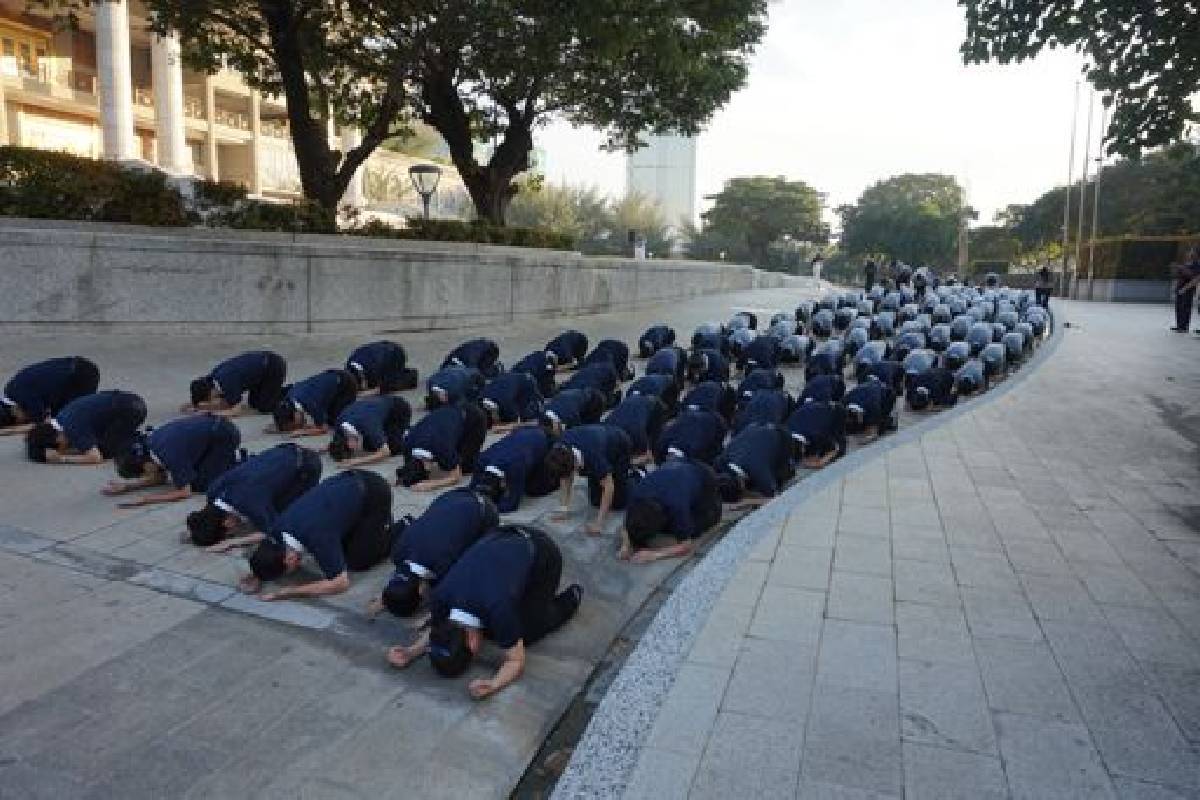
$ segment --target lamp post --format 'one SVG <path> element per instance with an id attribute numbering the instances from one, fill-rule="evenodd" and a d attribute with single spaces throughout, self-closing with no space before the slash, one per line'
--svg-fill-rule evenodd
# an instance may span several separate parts
<path id="1" fill-rule="evenodd" d="M 425 220 L 429 219 L 430 200 L 437 188 L 442 171 L 440 167 L 433 164 L 418 164 L 410 167 L 409 172 L 410 178 L 415 189 L 421 196 L 423 203 Z"/>

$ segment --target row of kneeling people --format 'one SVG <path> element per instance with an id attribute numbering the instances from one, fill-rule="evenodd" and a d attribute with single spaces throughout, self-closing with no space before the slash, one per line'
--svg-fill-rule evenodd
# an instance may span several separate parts
<path id="1" fill-rule="evenodd" d="M 188 416 L 142 434 L 146 404 L 128 392 L 97 393 L 98 369 L 84 358 L 59 359 L 22 370 L 6 388 L 1 422 L 56 434 L 44 460 L 92 463 L 114 453 L 126 482 L 113 482 L 104 491 L 115 495 L 170 481 L 175 488 L 134 502 L 165 502 L 205 490 L 209 502 L 187 518 L 191 540 L 216 549 L 253 546 L 242 588 L 253 592 L 312 557 L 324 578 L 261 595 L 266 600 L 344 592 L 351 572 L 366 569 L 391 556 L 396 568 L 378 603 L 396 613 L 409 614 L 425 601 L 435 621 L 428 636 L 388 654 L 401 667 L 428 648 L 436 668 L 449 675 L 464 669 L 485 630 L 518 662 L 525 645 L 551 631 L 572 615 L 583 593 L 578 585 L 558 592 L 562 558 L 550 537 L 527 526 L 499 526 L 499 515 L 515 510 L 523 497 L 563 492 L 558 519 L 567 517 L 575 475 L 585 476 L 596 515 L 584 528 L 598 534 L 611 510 L 627 510 L 618 554 L 639 562 L 687 554 L 696 538 L 720 520 L 723 503 L 756 503 L 774 495 L 800 465 L 818 468 L 846 451 L 846 434 L 886 432 L 896 426 L 896 397 L 906 394 L 913 408 L 953 404 L 959 381 L 928 380 L 947 368 L 932 363 L 914 371 L 886 358 L 851 371 L 859 384 L 846 389 L 848 358 L 808 358 L 813 351 L 800 349 L 808 380 L 797 398 L 783 390 L 778 347 L 738 345 L 738 333 L 754 327 L 753 315 L 739 315 L 728 325 L 697 329 L 690 354 L 674 345 L 674 332 L 662 325 L 647 330 L 637 348 L 647 359 L 645 375 L 621 390 L 633 376 L 626 345 L 607 339 L 589 352 L 583 334 L 568 332 L 505 372 L 494 343 L 475 339 L 452 352 L 426 384 L 427 414 L 413 425 L 409 403 L 387 393 L 417 384 L 398 345 L 380 341 L 355 351 L 344 370 L 331 370 L 285 387 L 286 364 L 275 353 L 242 353 L 193 383 Z M 298 435 L 330 433 L 329 453 L 348 468 L 400 455 L 397 484 L 424 491 L 453 486 L 471 472 L 471 485 L 441 495 L 417 520 L 392 521 L 391 486 L 375 473 L 352 469 L 321 481 L 321 455 L 290 442 L 245 459 L 237 428 L 227 419 L 249 408 L 274 414 L 274 429 Z M 492 680 L 473 682 L 471 692 L 482 697 L 508 682 L 520 668 L 508 660 Z M 72 417 L 80 402 L 92 404 L 95 425 Z M 392 353 L 390 372 L 380 368 L 368 352 Z M 484 451 L 486 432 L 507 429 L 509 433 Z M 772 325 L 773 331 L 752 336 L 749 345 L 789 327 Z M 560 387 L 554 377 L 561 370 L 575 371 Z M 659 534 L 676 540 L 667 546 L 651 546 Z M 244 377 L 256 363 L 263 381 Z M 736 386 L 729 382 L 736 367 L 744 376 Z"/>

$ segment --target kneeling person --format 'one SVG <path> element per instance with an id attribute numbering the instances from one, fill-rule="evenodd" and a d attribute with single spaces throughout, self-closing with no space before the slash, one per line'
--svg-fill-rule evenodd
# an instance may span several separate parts
<path id="1" fill-rule="evenodd" d="M 43 422 L 47 417 L 58 413 L 72 400 L 95 393 L 99 380 L 99 371 L 94 363 L 83 357 L 75 356 L 51 359 L 26 366 L 15 374 L 6 385 L 0 399 L 0 435 L 14 435 L 26 433 L 36 424 Z"/>
<path id="2" fill-rule="evenodd" d="M 405 390 L 416 388 L 418 379 L 417 371 L 407 367 L 407 354 L 403 347 L 395 342 L 383 340 L 363 345 L 355 349 L 347 360 L 345 368 L 356 377 L 360 394 L 389 394 Z"/>
<path id="3" fill-rule="evenodd" d="M 357 380 L 352 374 L 344 370 L 329 369 L 298 382 L 289 389 L 286 396 L 276 407 L 273 413 L 274 421 L 273 432 L 290 433 L 295 437 L 322 435 L 328 432 L 328 426 L 334 422 L 341 411 L 357 398 Z"/>
<path id="4" fill-rule="evenodd" d="M 546 468 L 551 478 L 559 482 L 561 489 L 561 507 L 551 518 L 560 521 L 569 519 L 575 473 L 587 478 L 589 502 L 598 509 L 595 519 L 585 525 L 585 532 L 594 536 L 601 532 L 610 510 L 624 509 L 630 468 L 631 446 L 628 435 L 618 426 L 604 424 L 579 426 L 565 432 L 546 457 Z"/>
<path id="5" fill-rule="evenodd" d="M 500 374 L 489 382 L 481 392 L 481 404 L 488 416 L 491 428 L 496 432 L 503 432 L 514 429 L 519 423 L 536 421 L 542 412 L 543 398 L 534 378 L 527 373 L 514 371 Z"/>
<path id="6" fill-rule="evenodd" d="M 138 430 L 147 416 L 146 404 L 139 395 L 122 391 L 107 391 L 83 396 L 71 401 L 56 415 L 38 423 L 28 430 L 25 439 L 28 459 L 41 463 L 95 465 L 112 458 L 128 449 L 136 439 Z"/>
<path id="7" fill-rule="evenodd" d="M 644 464 L 650 461 L 668 415 L 668 410 L 664 403 L 656 397 L 647 395 L 629 395 L 603 419 L 606 424 L 614 425 L 625 431 L 631 443 L 631 463 Z"/>
<path id="8" fill-rule="evenodd" d="M 214 481 L 238 463 L 241 438 L 239 429 L 228 418 L 210 414 L 176 419 L 139 437 L 128 450 L 118 455 L 115 461 L 118 474 L 129 482 L 111 481 L 104 490 L 104 494 L 114 496 L 145 488 L 173 484 L 171 490 L 142 497 L 134 501 L 122 503 L 120 507 L 133 507 L 184 500 L 196 492 L 206 492 Z"/>
<path id="9" fill-rule="evenodd" d="M 751 424 L 734 437 L 716 461 L 717 483 L 723 501 L 730 504 L 743 503 L 751 505 L 760 505 L 776 495 L 782 486 L 795 476 L 795 464 L 801 457 L 802 448 L 783 426 L 778 424 Z"/>
<path id="10" fill-rule="evenodd" d="M 402 452 L 404 435 L 411 421 L 412 411 L 408 402 L 401 397 L 382 395 L 357 400 L 339 414 L 329 447 L 330 456 L 344 467 L 360 466 L 379 462 Z"/>
<path id="11" fill-rule="evenodd" d="M 661 465 L 671 458 L 687 458 L 710 464 L 721 451 L 727 432 L 727 427 L 723 419 L 716 413 L 702 410 L 685 410 L 665 427 L 657 442 L 654 454 L 655 462 Z"/>
<path id="12" fill-rule="evenodd" d="M 283 357 L 273 351 L 248 351 L 221 362 L 208 374 L 192 381 L 190 387 L 190 403 L 182 408 L 183 412 L 202 411 L 231 416 L 241 415 L 249 409 L 262 414 L 271 414 L 284 395 L 284 385 L 287 375 L 287 362 Z"/>
<path id="13" fill-rule="evenodd" d="M 791 436 L 800 444 L 802 456 L 801 465 L 810 468 L 822 468 L 847 451 L 846 430 L 846 407 L 837 402 L 813 401 L 798 406 L 787 421 L 787 427 Z"/>
<path id="14" fill-rule="evenodd" d="M 439 408 L 430 412 L 413 426 L 404 437 L 402 449 L 406 461 L 397 471 L 397 484 L 418 491 L 431 491 L 456 484 L 465 473 L 474 471 L 476 460 L 487 435 L 487 421 L 485 413 L 475 404 L 466 403 Z M 433 478 L 432 471 L 437 466 L 444 474 Z"/>
<path id="15" fill-rule="evenodd" d="M 868 379 L 847 392 L 843 400 L 847 411 L 846 420 L 846 433 L 857 434 L 864 433 L 875 437 L 897 429 L 898 421 L 896 406 L 896 396 L 891 387 L 878 380 Z"/>
<path id="16" fill-rule="evenodd" d="M 666 558 L 687 556 L 694 550 L 694 542 L 721 519 L 721 498 L 713 470 L 707 465 L 683 459 L 673 459 L 650 473 L 631 489 L 619 557 L 639 564 Z M 651 540 L 660 534 L 676 538 L 677 544 L 659 548 L 649 547 Z"/>
<path id="17" fill-rule="evenodd" d="M 551 494 L 559 483 L 548 475 L 544 463 L 551 446 L 550 436 L 540 426 L 517 429 L 488 447 L 479 457 L 470 488 L 491 500 L 502 514 L 515 512 L 524 496 L 541 497 Z"/>

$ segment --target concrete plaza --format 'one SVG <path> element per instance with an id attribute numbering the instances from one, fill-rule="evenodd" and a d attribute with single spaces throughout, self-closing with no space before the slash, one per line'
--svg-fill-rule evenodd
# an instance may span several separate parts
<path id="1" fill-rule="evenodd" d="M 897 798 L 1179 798 L 1200 796 L 1200 412 L 1200 340 L 1169 332 L 1167 307 L 1059 303 L 1057 320 L 1069 322 L 1057 350 L 1010 392 L 985 396 L 923 430 L 882 442 L 858 461 L 813 477 L 782 499 L 726 536 L 745 545 L 745 558 L 731 561 L 698 632 L 677 647 L 650 639 L 681 625 L 669 603 L 608 693 L 558 789 L 558 796 Z M 661 698 L 638 692 L 668 670 Z M 699 568 L 675 592 L 686 596 Z"/>

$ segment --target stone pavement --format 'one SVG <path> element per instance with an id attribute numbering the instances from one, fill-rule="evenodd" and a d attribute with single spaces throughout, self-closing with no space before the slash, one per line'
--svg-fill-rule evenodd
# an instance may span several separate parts
<path id="1" fill-rule="evenodd" d="M 383 645 L 412 638 L 410 627 L 386 615 L 370 623 L 361 610 L 387 579 L 386 566 L 355 577 L 350 593 L 318 601 L 263 603 L 236 593 L 232 585 L 246 565 L 240 557 L 208 555 L 178 541 L 185 516 L 199 501 L 124 512 L 99 492 L 113 468 L 37 466 L 25 462 L 20 439 L 0 439 L 0 704 L 0 798 L 281 797 L 505 797 L 617 633 L 675 566 L 667 563 L 636 567 L 615 561 L 617 515 L 602 538 L 581 535 L 582 487 L 572 523 L 548 522 L 554 499 L 527 503 L 512 519 L 537 521 L 549 528 L 565 551 L 564 580 L 584 583 L 587 598 L 576 620 L 531 651 L 527 673 L 518 684 L 482 704 L 467 699 L 464 680 L 442 681 L 423 662 L 401 673 L 386 667 Z M 186 397 L 188 381 L 228 354 L 255 347 L 274 347 L 288 357 L 293 378 L 341 364 L 352 347 L 368 336 L 21 336 L 19 347 L 0 349 L 0 377 L 37 358 L 77 353 L 92 357 L 102 368 L 102 388 L 132 388 L 147 398 L 152 424 L 170 420 Z M 569 325 L 585 330 L 594 341 L 610 335 L 632 342 L 648 323 L 666 320 L 687 336 L 700 321 L 727 319 L 736 308 L 791 309 L 806 292 L 795 288 L 699 298 L 684 305 L 502 326 L 399 336 L 424 376 L 455 343 L 481 333 L 497 337 L 510 364 Z M 265 417 L 237 420 L 252 452 L 280 441 L 261 434 Z M 418 513 L 432 498 L 397 488 L 395 513 Z M 495 666 L 495 653 L 487 653 L 476 673 Z M 788 376 L 793 389 L 801 382 L 798 369 Z M 390 475 L 396 463 L 384 463 L 378 471 Z"/>
<path id="2" fill-rule="evenodd" d="M 764 509 L 761 537 L 733 572 L 696 636 L 680 648 L 666 700 L 639 720 L 634 681 L 653 682 L 671 655 L 653 654 L 656 643 L 645 638 L 606 698 L 558 788 L 558 796 L 694 797 L 937 798 L 1200 797 L 1200 422 L 1200 340 L 1168 332 L 1167 307 L 1062 303 L 1057 316 L 1070 322 L 1057 351 L 1011 392 L 972 403 L 907 443 L 902 433 L 841 474 L 833 466 L 819 491 L 792 490 L 805 498 L 789 508 Z M 636 720 L 640 752 L 621 751 L 620 718 Z"/>

